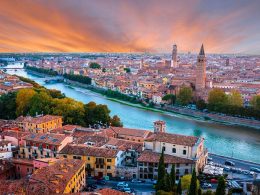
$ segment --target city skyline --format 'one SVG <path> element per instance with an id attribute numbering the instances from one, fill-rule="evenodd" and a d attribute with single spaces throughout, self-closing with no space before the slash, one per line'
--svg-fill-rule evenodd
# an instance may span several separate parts
<path id="1" fill-rule="evenodd" d="M 181 2 L 173 1 L 149 1 L 149 5 L 146 1 L 98 1 L 98 2 L 86 1 L 43 1 L 0 1 L 0 26 L 1 30 L 0 43 L 0 52 L 163 52 L 170 51 L 173 43 L 177 43 L 179 53 L 188 52 L 197 53 L 202 43 L 206 46 L 208 53 L 229 53 L 258 54 L 260 51 L 260 37 L 259 33 L 260 27 L 260 23 L 258 19 L 260 15 L 257 11 L 260 7 L 260 3 L 256 1 L 242 1 L 230 2 L 198 1 Z"/>

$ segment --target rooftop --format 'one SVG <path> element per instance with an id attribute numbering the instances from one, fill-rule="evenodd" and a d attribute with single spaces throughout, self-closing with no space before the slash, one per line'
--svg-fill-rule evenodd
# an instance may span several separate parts
<path id="1" fill-rule="evenodd" d="M 31 177 L 29 183 L 29 192 L 32 194 L 42 194 L 63 193 L 68 183 L 77 171 L 83 166 L 85 162 L 80 160 L 76 160 L 74 159 L 72 160 L 65 159 L 58 161 L 52 165 L 37 169 Z"/>
<path id="2" fill-rule="evenodd" d="M 158 163 L 160 158 L 160 153 L 153 152 L 150 150 L 144 150 L 141 154 L 137 160 L 139 162 L 143 162 Z M 190 164 L 195 162 L 189 159 L 178 157 L 170 155 L 164 154 L 164 162 L 170 164 L 174 164 L 178 163 L 183 164 L 189 163 Z"/>
<path id="3" fill-rule="evenodd" d="M 109 158 L 115 158 L 118 152 L 118 150 L 114 150 L 103 148 L 94 147 L 90 147 L 86 145 L 80 144 L 81 145 L 73 144 L 67 144 L 60 152 L 60 154 L 69 154 L 73 155 L 90 156 L 100 157 Z"/>
<path id="4" fill-rule="evenodd" d="M 188 146 L 194 146 L 196 144 L 199 139 L 199 137 L 191 136 L 187 136 L 178 134 L 174 134 L 162 132 L 157 132 L 152 134 L 144 141 L 156 141 L 168 143 L 173 144 Z"/>
<path id="5" fill-rule="evenodd" d="M 31 133 L 23 138 L 25 139 L 23 140 L 36 142 L 40 143 L 44 143 L 54 145 L 60 145 L 61 143 L 67 136 L 61 134 L 57 134 L 41 133 Z"/>

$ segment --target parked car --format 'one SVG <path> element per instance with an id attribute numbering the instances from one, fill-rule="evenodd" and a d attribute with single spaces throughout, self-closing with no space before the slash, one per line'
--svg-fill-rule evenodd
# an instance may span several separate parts
<path id="1" fill-rule="evenodd" d="M 231 169 L 230 167 L 226 166 L 224 168 L 225 171 L 229 172 Z"/>
<path id="2" fill-rule="evenodd" d="M 132 193 L 132 192 L 131 188 L 122 188 L 121 192 L 122 191 L 128 193 Z"/>
<path id="3" fill-rule="evenodd" d="M 213 179 L 210 180 L 211 183 L 218 183 L 218 180 L 213 178 Z"/>
<path id="4" fill-rule="evenodd" d="M 201 187 L 205 189 L 210 188 L 212 188 L 212 185 L 208 183 L 203 183 Z"/>
<path id="5" fill-rule="evenodd" d="M 235 166 L 235 163 L 231 161 L 225 161 L 225 165 L 231 166 Z"/>
<path id="6" fill-rule="evenodd" d="M 136 179 L 132 179 L 131 182 L 134 183 L 141 183 L 143 181 Z"/>
<path id="7" fill-rule="evenodd" d="M 250 171 L 254 171 L 255 172 L 260 173 L 260 169 L 255 167 L 251 167 L 250 170 Z"/>
<path id="8" fill-rule="evenodd" d="M 117 187 L 120 188 L 127 188 L 128 186 L 129 185 L 125 182 L 118 182 Z"/>
<path id="9" fill-rule="evenodd" d="M 207 158 L 208 162 L 214 160 L 210 157 Z"/>

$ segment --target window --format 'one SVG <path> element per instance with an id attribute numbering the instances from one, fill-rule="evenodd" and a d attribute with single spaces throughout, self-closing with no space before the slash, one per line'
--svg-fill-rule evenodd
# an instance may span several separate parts
<path id="1" fill-rule="evenodd" d="M 63 155 L 64 158 L 67 158 L 67 155 Z"/>
<path id="2" fill-rule="evenodd" d="M 111 159 L 107 159 L 107 162 L 112 162 L 112 160 Z"/>
<path id="3" fill-rule="evenodd" d="M 111 169 L 111 166 L 107 166 L 107 169 Z"/>
<path id="4" fill-rule="evenodd" d="M 90 157 L 88 157 L 88 160 L 90 160 Z"/>
<path id="5" fill-rule="evenodd" d="M 188 169 L 185 169 L 185 174 L 188 174 L 189 173 Z"/>
<path id="6" fill-rule="evenodd" d="M 100 165 L 100 168 L 103 169 L 105 167 L 102 165 Z"/>
<path id="7" fill-rule="evenodd" d="M 176 148 L 172 148 L 172 153 L 176 153 Z"/>
<path id="8" fill-rule="evenodd" d="M 164 152 L 166 150 L 165 146 L 163 146 L 162 149 Z"/>
<path id="9" fill-rule="evenodd" d="M 46 144 L 46 148 L 49 149 L 49 146 L 47 145 Z"/>
<path id="10" fill-rule="evenodd" d="M 183 155 L 186 155 L 186 150 L 183 150 Z"/>

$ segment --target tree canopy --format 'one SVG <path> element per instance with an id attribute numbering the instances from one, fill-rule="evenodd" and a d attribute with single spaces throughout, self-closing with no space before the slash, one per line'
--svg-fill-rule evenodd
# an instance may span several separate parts
<path id="1" fill-rule="evenodd" d="M 178 95 L 177 96 L 177 101 L 179 104 L 184 106 L 190 103 L 192 99 L 192 88 L 190 87 L 185 87 L 187 86 L 183 87 L 180 90 Z"/>
<path id="2" fill-rule="evenodd" d="M 89 68 L 96 69 L 100 69 L 101 67 L 101 65 L 95 62 L 91 62 L 89 65 Z"/>

